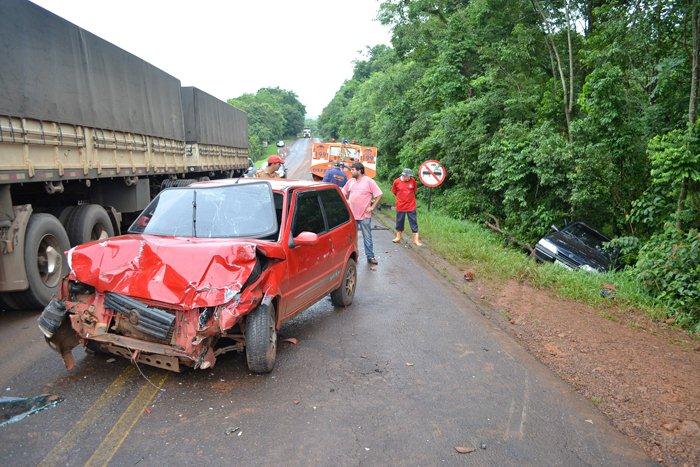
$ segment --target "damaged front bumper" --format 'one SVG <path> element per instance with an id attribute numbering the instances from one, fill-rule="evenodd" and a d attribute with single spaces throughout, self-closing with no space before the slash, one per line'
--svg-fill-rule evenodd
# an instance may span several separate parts
<path id="1" fill-rule="evenodd" d="M 262 286 L 267 274 L 263 274 L 241 293 L 236 293 L 230 302 L 219 306 L 188 309 L 175 307 L 110 292 L 100 293 L 91 287 L 68 278 L 64 281 L 60 298 L 51 301 L 38 320 L 38 325 L 51 347 L 61 354 L 68 369 L 72 369 L 74 364 L 71 350 L 81 343 L 89 349 L 103 351 L 141 363 L 177 372 L 186 367 L 206 369 L 214 366 L 217 356 L 229 351 L 241 351 L 246 347 L 241 330 L 241 318 L 257 307 L 266 297 Z"/>

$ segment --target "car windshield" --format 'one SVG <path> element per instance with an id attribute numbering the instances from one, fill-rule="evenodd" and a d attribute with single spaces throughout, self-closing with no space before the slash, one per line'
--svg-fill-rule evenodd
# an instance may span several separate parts
<path id="1" fill-rule="evenodd" d="M 163 191 L 151 202 L 131 226 L 128 232 L 156 235 L 207 238 L 226 238 L 237 237 L 260 238 L 274 234 L 277 230 L 277 220 L 271 187 L 266 181 L 215 187 L 189 188 L 174 188 Z"/>
<path id="2" fill-rule="evenodd" d="M 564 228 L 563 232 L 575 237 L 585 244 L 593 248 L 602 249 L 604 243 L 609 241 L 607 238 L 595 231 L 580 223 L 574 223 Z"/>

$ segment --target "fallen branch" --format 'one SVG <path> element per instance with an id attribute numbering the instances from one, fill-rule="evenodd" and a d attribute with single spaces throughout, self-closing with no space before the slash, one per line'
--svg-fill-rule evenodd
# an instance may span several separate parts
<path id="1" fill-rule="evenodd" d="M 486 227 L 493 231 L 498 233 L 504 236 L 509 244 L 513 244 L 529 252 L 529 255 L 533 257 L 535 256 L 535 249 L 530 245 L 519 240 L 513 235 L 501 228 L 500 224 L 500 220 L 495 216 L 489 213 L 485 213 L 486 216 L 491 219 L 491 223 L 487 220 L 484 221 Z"/>

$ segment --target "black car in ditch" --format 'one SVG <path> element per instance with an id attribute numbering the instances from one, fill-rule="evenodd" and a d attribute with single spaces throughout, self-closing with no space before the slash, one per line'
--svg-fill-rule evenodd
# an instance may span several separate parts
<path id="1" fill-rule="evenodd" d="M 537 260 L 544 262 L 552 262 L 563 266 L 569 269 L 580 269 L 590 272 L 605 272 L 615 267 L 615 259 L 603 249 L 603 245 L 611 240 L 604 235 L 582 222 L 577 221 L 566 225 L 562 230 L 552 225 L 553 233 L 539 240 L 535 247 L 535 253 Z"/>

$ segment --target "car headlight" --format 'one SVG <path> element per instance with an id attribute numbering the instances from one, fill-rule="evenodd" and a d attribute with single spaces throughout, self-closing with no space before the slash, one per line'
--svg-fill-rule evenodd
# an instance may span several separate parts
<path id="1" fill-rule="evenodd" d="M 558 254 L 558 250 L 557 246 L 550 241 L 546 239 L 541 239 L 538 241 L 538 245 L 547 251 L 554 255 Z"/>
<path id="2" fill-rule="evenodd" d="M 66 258 L 69 269 L 70 272 L 73 268 L 72 267 L 72 256 L 74 249 L 75 248 L 72 248 L 67 251 L 66 252 Z"/>
<path id="3" fill-rule="evenodd" d="M 598 273 L 599 271 L 589 265 L 585 264 L 584 264 L 580 266 L 579 267 L 578 269 L 591 273 Z"/>

